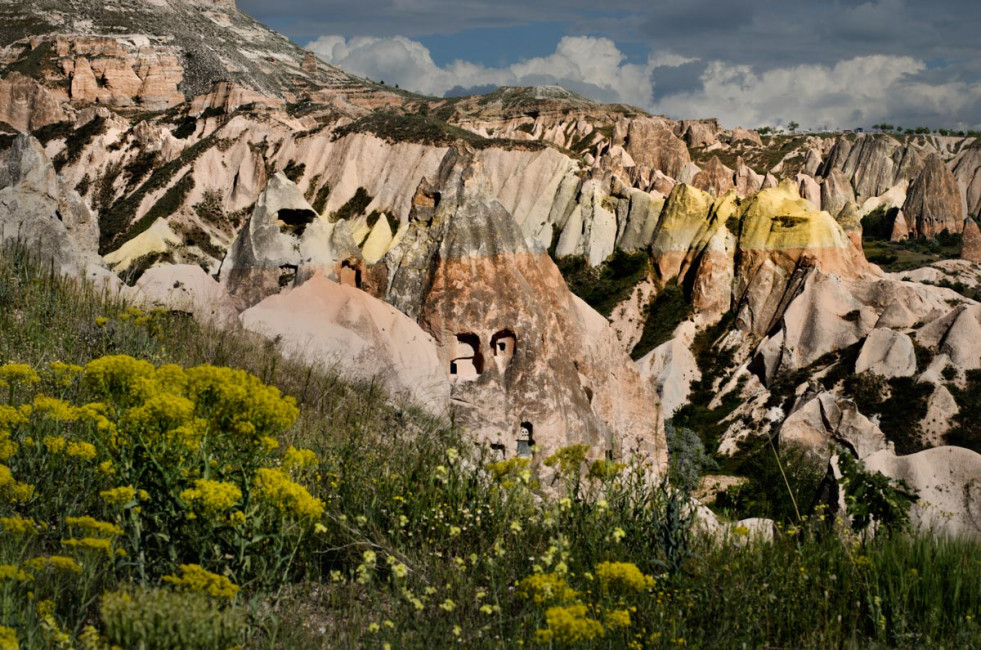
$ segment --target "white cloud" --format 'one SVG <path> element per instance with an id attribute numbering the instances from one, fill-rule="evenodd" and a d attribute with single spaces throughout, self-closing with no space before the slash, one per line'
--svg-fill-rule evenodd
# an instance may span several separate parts
<path id="1" fill-rule="evenodd" d="M 306 46 L 324 59 L 350 72 L 437 97 L 456 87 L 559 84 L 599 101 L 627 103 L 677 118 L 717 117 L 727 126 L 783 125 L 792 120 L 806 127 L 838 127 L 867 126 L 880 121 L 898 121 L 905 126 L 925 125 L 973 128 L 981 99 L 981 82 L 955 81 L 943 75 L 931 80 L 924 62 L 913 57 L 877 55 L 848 58 L 831 65 L 792 65 L 759 72 L 752 67 L 720 61 L 706 62 L 700 76 L 693 75 L 689 89 L 662 96 L 658 94 L 657 78 L 667 68 L 674 68 L 698 61 L 669 52 L 653 53 L 644 64 L 630 63 L 611 39 L 569 36 L 562 38 L 551 55 L 521 61 L 504 67 L 489 67 L 460 59 L 441 67 L 434 62 L 429 50 L 422 43 L 400 36 L 390 38 L 322 36 Z"/>
<path id="2" fill-rule="evenodd" d="M 688 59 L 670 56 L 650 57 L 646 64 L 625 63 L 625 57 L 611 39 L 587 37 L 563 37 L 551 55 L 524 60 L 506 67 L 496 68 L 459 60 L 442 67 L 435 64 L 428 49 L 419 42 L 400 36 L 389 38 L 358 37 L 349 40 L 339 36 L 322 36 L 306 46 L 326 60 L 350 72 L 426 94 L 441 96 L 452 88 L 491 85 L 540 85 L 550 83 L 564 85 L 603 101 L 616 101 L 647 107 L 652 101 L 651 73 L 656 65 L 676 65 Z"/>

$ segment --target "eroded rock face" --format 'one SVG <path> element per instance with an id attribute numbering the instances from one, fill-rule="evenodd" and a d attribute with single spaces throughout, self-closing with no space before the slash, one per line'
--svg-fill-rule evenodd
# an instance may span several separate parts
<path id="1" fill-rule="evenodd" d="M 666 418 L 670 418 L 677 409 L 687 403 L 691 382 L 701 379 L 701 373 L 691 349 L 695 334 L 695 322 L 686 320 L 676 328 L 673 338 L 656 348 L 636 362 L 640 375 L 651 381 L 661 401 L 661 407 Z"/>
<path id="2" fill-rule="evenodd" d="M 868 371 L 887 378 L 898 377 L 908 377 L 916 374 L 917 368 L 914 346 L 909 336 L 901 332 L 883 328 L 877 328 L 870 333 L 863 344 L 856 363 L 855 370 L 856 374 Z"/>
<path id="3" fill-rule="evenodd" d="M 960 255 L 961 259 L 976 263 L 981 263 L 981 232 L 976 221 L 973 218 L 969 217 L 964 221 L 962 244 Z"/>
<path id="4" fill-rule="evenodd" d="M 670 177 L 677 178 L 682 169 L 691 159 L 685 143 L 677 137 L 669 126 L 657 118 L 641 118 L 630 121 L 628 128 L 624 148 L 638 165 L 643 165 L 655 170 L 659 170 Z"/>
<path id="5" fill-rule="evenodd" d="M 934 154 L 926 159 L 922 170 L 910 186 L 903 211 L 908 221 L 914 224 L 917 235 L 921 237 L 934 237 L 945 230 L 954 233 L 961 232 L 965 217 L 956 179 L 941 159 Z"/>
<path id="6" fill-rule="evenodd" d="M 339 284 L 318 273 L 301 285 L 265 299 L 241 314 L 242 326 L 270 338 L 279 338 L 286 352 L 313 366 L 336 371 L 346 377 L 364 380 L 379 379 L 390 393 L 425 408 L 435 414 L 444 414 L 449 405 L 450 387 L 445 367 L 440 361 L 434 341 L 415 322 L 389 305 L 356 288 Z"/>
<path id="7" fill-rule="evenodd" d="M 22 131 L 32 131 L 46 125 L 66 120 L 66 116 L 57 97 L 31 78 L 13 71 L 0 81 L 0 120 Z"/>
<path id="8" fill-rule="evenodd" d="M 828 213 L 819 211 L 810 203 L 802 199 L 792 181 L 786 181 L 776 188 L 761 191 L 740 208 L 741 225 L 736 254 L 735 299 L 738 304 L 737 321 L 742 329 L 761 335 L 767 332 L 800 287 L 808 269 L 813 268 L 847 277 L 853 277 L 866 271 L 868 267 L 861 250 L 857 250 L 842 228 Z"/>
<path id="9" fill-rule="evenodd" d="M 981 536 L 981 512 L 978 507 L 981 502 L 981 455 L 964 448 L 949 446 L 942 446 L 899 457 L 886 449 L 863 458 L 867 471 L 880 472 L 893 479 L 905 481 L 920 497 L 910 510 L 911 520 L 915 528 L 922 531 L 965 536 L 977 538 Z"/>
<path id="10" fill-rule="evenodd" d="M 133 288 L 129 291 L 131 299 L 152 309 L 162 308 L 190 313 L 197 321 L 221 328 L 235 328 L 238 324 L 239 303 L 226 292 L 222 286 L 197 265 L 175 265 L 151 267 L 138 279 Z"/>
<path id="11" fill-rule="evenodd" d="M 661 281 L 665 282 L 678 275 L 683 262 L 701 230 L 706 226 L 713 203 L 713 196 L 688 184 L 679 184 L 673 189 L 666 202 L 654 234 L 652 249 L 655 269 Z"/>
<path id="12" fill-rule="evenodd" d="M 788 443 L 803 446 L 826 461 L 830 459 L 829 447 L 834 443 L 844 444 L 861 459 L 882 450 L 892 450 L 892 446 L 877 425 L 860 413 L 853 401 L 843 399 L 833 393 L 821 392 L 803 400 L 781 426 L 779 434 L 780 444 Z"/>
<path id="13" fill-rule="evenodd" d="M 855 200 L 854 191 L 848 178 L 839 170 L 835 169 L 825 178 L 821 186 L 820 199 L 821 208 L 837 218 L 846 205 Z"/>
<path id="14" fill-rule="evenodd" d="M 692 186 L 697 189 L 707 192 L 714 197 L 722 196 L 724 194 L 735 186 L 733 180 L 734 172 L 723 165 L 717 156 L 713 156 L 709 163 L 695 177 L 692 182 Z"/>
<path id="15" fill-rule="evenodd" d="M 97 253 L 99 234 L 97 220 L 81 198 L 58 175 L 39 142 L 31 136 L 24 134 L 16 137 L 11 146 L 0 154 L 0 241 L 17 241 L 47 264 L 52 263 L 64 273 L 72 275 L 103 274 L 103 267 Z"/>
<path id="16" fill-rule="evenodd" d="M 618 456 L 641 455 L 660 467 L 666 458 L 656 394 L 640 377 L 606 320 L 569 292 L 555 265 L 545 253 L 529 250 L 516 222 L 502 205 L 491 197 L 472 152 L 454 149 L 447 153 L 436 179 L 419 187 L 423 194 L 439 198 L 433 211 L 414 210 L 405 238 L 384 259 L 389 279 L 387 299 L 414 318 L 435 339 L 441 363 L 451 377 L 453 402 L 463 423 L 475 437 L 496 446 L 508 458 L 519 452 L 522 426 L 545 455 L 568 444 L 587 443 L 598 456 L 608 449 Z"/>

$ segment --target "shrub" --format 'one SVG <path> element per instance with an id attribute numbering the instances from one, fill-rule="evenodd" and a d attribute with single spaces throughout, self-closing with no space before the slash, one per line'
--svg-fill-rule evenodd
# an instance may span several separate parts
<path id="1" fill-rule="evenodd" d="M 146 650 L 223 650 L 241 645 L 246 635 L 247 619 L 244 611 L 238 607 L 226 605 L 202 593 L 178 592 L 164 588 L 126 587 L 120 590 L 106 593 L 101 600 L 101 616 L 108 642 L 125 648 L 140 648 Z"/>
<path id="2" fill-rule="evenodd" d="M 571 291 L 577 295 L 604 316 L 609 316 L 617 305 L 629 296 L 634 287 L 646 276 L 649 270 L 649 259 L 646 252 L 629 253 L 618 249 L 606 261 L 597 267 L 591 267 L 584 256 L 568 256 L 555 261 Z"/>

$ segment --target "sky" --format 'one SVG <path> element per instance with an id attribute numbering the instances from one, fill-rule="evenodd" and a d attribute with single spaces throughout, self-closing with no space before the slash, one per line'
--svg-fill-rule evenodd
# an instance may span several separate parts
<path id="1" fill-rule="evenodd" d="M 626 103 L 677 119 L 717 117 L 727 127 L 785 126 L 792 121 L 811 129 L 868 127 L 885 122 L 896 126 L 965 129 L 981 128 L 981 1 L 972 0 L 605 0 L 601 2 L 578 0 L 362 0 L 343 2 L 328 0 L 237 0 L 239 8 L 349 72 L 432 96 L 488 92 L 498 86 L 558 84 L 598 101 Z"/>

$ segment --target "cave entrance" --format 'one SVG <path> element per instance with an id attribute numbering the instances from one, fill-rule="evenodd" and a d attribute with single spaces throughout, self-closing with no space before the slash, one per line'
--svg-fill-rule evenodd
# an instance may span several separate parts
<path id="1" fill-rule="evenodd" d="M 317 214 L 311 210 L 307 209 L 293 209 L 285 208 L 277 211 L 277 222 L 282 233 L 290 234 L 299 237 L 303 235 L 305 228 L 317 218 Z"/>

